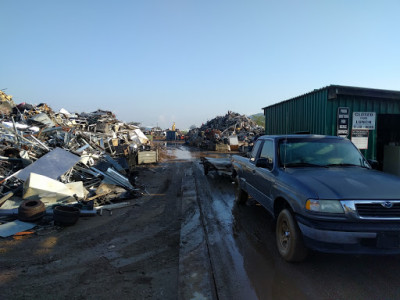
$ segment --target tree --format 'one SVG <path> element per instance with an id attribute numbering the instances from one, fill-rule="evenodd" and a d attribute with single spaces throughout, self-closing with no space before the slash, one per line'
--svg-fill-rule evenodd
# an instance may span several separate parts
<path id="1" fill-rule="evenodd" d="M 264 127 L 265 127 L 265 117 L 264 115 L 260 113 L 261 114 L 256 114 L 249 117 L 259 126 Z"/>

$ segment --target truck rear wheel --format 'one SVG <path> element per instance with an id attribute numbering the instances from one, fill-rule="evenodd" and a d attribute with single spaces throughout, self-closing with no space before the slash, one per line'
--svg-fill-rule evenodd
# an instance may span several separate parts
<path id="1" fill-rule="evenodd" d="M 278 250 L 280 254 L 286 261 L 291 262 L 298 262 L 303 261 L 306 257 L 308 253 L 308 249 L 304 246 L 303 238 L 300 230 L 291 212 L 287 209 L 283 209 L 279 214 L 277 221 L 276 228 L 276 241 Z"/>

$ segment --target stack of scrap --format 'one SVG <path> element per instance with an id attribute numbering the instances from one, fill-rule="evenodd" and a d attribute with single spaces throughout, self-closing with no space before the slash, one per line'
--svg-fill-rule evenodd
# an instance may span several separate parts
<path id="1" fill-rule="evenodd" d="M 0 216 L 15 216 L 15 211 L 23 201 L 35 201 L 28 204 L 32 206 L 38 201 L 45 204 L 45 208 L 51 208 L 57 205 L 78 205 L 92 209 L 125 199 L 130 199 L 141 192 L 134 185 L 133 171 L 137 163 L 138 152 L 151 149 L 152 146 L 139 127 L 119 121 L 114 114 L 108 111 L 98 110 L 91 113 L 70 113 L 65 108 L 56 113 L 46 104 L 32 105 L 25 103 L 15 105 L 11 97 L 0 91 L 0 107 L 2 119 L 0 123 Z"/>
<path id="2" fill-rule="evenodd" d="M 191 129 L 188 134 L 187 141 L 189 145 L 206 149 L 218 151 L 222 152 L 227 151 L 233 151 L 245 149 L 258 137 L 264 133 L 264 128 L 258 125 L 251 119 L 244 115 L 243 115 L 229 111 L 225 116 L 218 116 L 204 124 L 199 128 Z"/>
<path id="3" fill-rule="evenodd" d="M 4 92 L 0 90 L 0 113 L 3 115 L 10 115 L 12 112 L 12 110 L 15 105 L 12 99 L 12 95 L 8 95 Z"/>

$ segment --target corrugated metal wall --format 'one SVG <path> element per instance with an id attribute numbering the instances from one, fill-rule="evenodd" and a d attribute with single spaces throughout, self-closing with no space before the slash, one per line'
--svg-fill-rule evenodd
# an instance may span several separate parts
<path id="1" fill-rule="evenodd" d="M 376 129 L 369 131 L 368 150 L 361 150 L 365 157 L 369 159 L 376 159 L 377 129 L 378 119 L 380 114 L 400 114 L 400 101 L 391 99 L 387 99 L 355 96 L 347 95 L 337 95 L 337 99 L 328 100 L 327 111 L 327 124 L 329 124 L 326 134 L 331 135 L 336 135 L 337 131 L 337 111 L 338 107 L 350 107 L 350 113 L 349 128 L 351 134 L 352 124 L 352 118 L 353 112 L 376 112 Z M 349 133 L 349 139 L 352 137 Z"/>
<path id="2" fill-rule="evenodd" d="M 327 89 L 324 88 L 271 106 L 264 109 L 265 121 L 265 132 L 270 135 L 275 134 L 291 134 L 299 132 L 309 132 L 315 134 L 325 134 L 327 130 L 326 126 L 327 122 L 326 117 L 328 93 Z"/>
<path id="3" fill-rule="evenodd" d="M 380 98 L 376 97 L 344 94 L 330 94 L 328 93 L 338 86 L 329 86 L 265 108 L 264 107 L 265 123 L 265 133 L 270 135 L 279 134 L 291 134 L 301 132 L 308 132 L 315 134 L 337 135 L 337 112 L 339 107 L 349 107 L 350 111 L 349 128 L 349 139 L 351 138 L 352 120 L 352 116 L 353 112 L 375 112 L 377 117 L 376 120 L 376 128 L 378 125 L 379 114 L 400 114 L 400 99 L 392 99 L 385 94 Z M 369 159 L 376 159 L 377 143 L 377 129 L 369 131 L 368 149 L 360 151 Z M 395 127 L 394 130 L 399 130 Z"/>

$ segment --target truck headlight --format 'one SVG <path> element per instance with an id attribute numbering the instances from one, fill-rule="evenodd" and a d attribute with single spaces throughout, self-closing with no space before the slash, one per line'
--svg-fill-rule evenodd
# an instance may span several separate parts
<path id="1" fill-rule="evenodd" d="M 328 213 L 344 213 L 344 211 L 340 201 L 336 200 L 324 200 L 308 199 L 306 202 L 306 206 L 305 206 L 307 210 L 315 212 Z"/>

